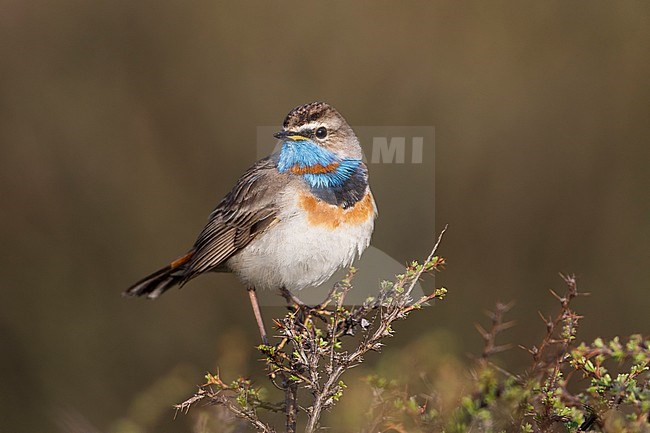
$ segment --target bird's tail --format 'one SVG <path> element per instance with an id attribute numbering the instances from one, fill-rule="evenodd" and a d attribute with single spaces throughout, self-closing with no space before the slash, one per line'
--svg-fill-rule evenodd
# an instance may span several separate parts
<path id="1" fill-rule="evenodd" d="M 122 293 L 125 296 L 145 296 L 151 299 L 157 298 L 166 291 L 176 285 L 184 283 L 185 277 L 183 270 L 183 266 L 191 259 L 194 252 L 190 252 L 162 268 L 147 276 L 134 284 Z"/>

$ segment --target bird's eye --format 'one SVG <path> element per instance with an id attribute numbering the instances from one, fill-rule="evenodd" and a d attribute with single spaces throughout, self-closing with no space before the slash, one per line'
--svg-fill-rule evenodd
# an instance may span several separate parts
<path id="1" fill-rule="evenodd" d="M 327 129 L 324 127 L 319 127 L 316 131 L 315 136 L 320 139 L 324 139 L 327 135 Z"/>

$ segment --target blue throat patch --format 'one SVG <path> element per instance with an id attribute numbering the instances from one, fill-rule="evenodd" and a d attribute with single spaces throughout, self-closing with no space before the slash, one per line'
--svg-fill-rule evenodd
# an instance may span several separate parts
<path id="1" fill-rule="evenodd" d="M 329 164 L 338 163 L 337 168 L 330 172 L 324 173 L 306 173 L 301 175 L 312 188 L 329 188 L 341 186 L 355 173 L 361 163 L 361 160 L 351 159 L 341 159 L 332 152 L 308 140 L 301 141 L 285 141 L 280 152 L 277 166 L 279 172 L 284 173 L 290 171 L 294 166 L 302 169 L 317 166 L 327 167 Z"/>

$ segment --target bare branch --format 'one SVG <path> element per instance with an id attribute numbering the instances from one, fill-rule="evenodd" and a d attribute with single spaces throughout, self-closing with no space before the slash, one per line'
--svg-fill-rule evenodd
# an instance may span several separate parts
<path id="1" fill-rule="evenodd" d="M 258 348 L 264 356 L 272 383 L 284 391 L 285 397 L 283 403 L 273 403 L 262 399 L 258 391 L 244 378 L 227 385 L 217 376 L 208 375 L 208 383 L 200 388 L 194 396 L 176 406 L 178 411 L 187 412 L 190 407 L 206 399 L 211 404 L 221 405 L 238 417 L 247 421 L 259 431 L 269 433 L 275 430 L 259 419 L 257 409 L 284 411 L 286 420 L 285 432 L 295 433 L 299 414 L 303 412 L 307 415 L 305 433 L 313 433 L 318 429 L 323 411 L 335 405 L 346 387 L 341 378 L 346 371 L 362 363 L 368 351 L 379 351 L 384 344 L 384 340 L 394 334 L 393 322 L 406 318 L 413 311 L 422 308 L 430 302 L 445 297 L 446 289 L 439 288 L 415 301 L 411 299 L 412 290 L 424 274 L 441 270 L 446 262 L 435 254 L 448 227 L 444 227 L 425 262 L 421 264 L 414 262 L 392 282 L 382 284 L 376 296 L 368 299 L 360 305 L 349 307 L 345 306 L 345 298 L 351 287 L 355 269 L 351 269 L 347 276 L 333 287 L 324 301 L 312 309 L 300 303 L 285 293 L 285 297 L 292 303 L 291 311 L 282 318 L 274 320 L 279 342 L 274 345 L 262 345 Z M 298 392 L 300 388 L 308 392 L 299 394 L 307 403 L 298 404 Z"/>

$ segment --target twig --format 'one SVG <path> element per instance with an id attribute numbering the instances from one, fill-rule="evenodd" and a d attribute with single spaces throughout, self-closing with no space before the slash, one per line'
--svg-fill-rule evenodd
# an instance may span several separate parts
<path id="1" fill-rule="evenodd" d="M 440 233 L 434 246 L 427 258 L 425 263 L 429 263 L 435 255 L 444 235 L 449 227 L 447 223 Z M 425 271 L 424 265 L 417 273 L 411 284 L 406 292 L 406 295 L 409 296 L 422 275 Z"/>
<path id="2" fill-rule="evenodd" d="M 421 264 L 414 262 L 407 268 L 405 274 L 397 276 L 394 282 L 383 284 L 376 297 L 367 299 L 362 305 L 347 308 L 344 304 L 355 271 L 352 267 L 344 280 L 334 286 L 324 301 L 314 308 L 299 304 L 282 318 L 274 320 L 280 342 L 275 345 L 260 345 L 259 349 L 265 357 L 272 383 L 284 391 L 283 404 L 271 403 L 261 399 L 257 391 L 244 379 L 228 384 L 223 383 L 219 377 L 208 375 L 208 383 L 193 397 L 176 407 L 179 411 L 188 411 L 189 407 L 206 398 L 213 404 L 223 405 L 226 409 L 264 433 L 273 432 L 272 428 L 258 417 L 256 409 L 282 410 L 286 416 L 285 429 L 287 433 L 296 433 L 299 412 L 307 414 L 305 433 L 314 433 L 318 428 L 323 411 L 336 404 L 346 386 L 341 380 L 342 375 L 349 369 L 363 362 L 365 355 L 370 351 L 379 351 L 383 345 L 383 340 L 393 335 L 392 324 L 435 299 L 443 299 L 446 293 L 444 288 L 437 289 L 414 302 L 411 298 L 411 293 L 423 274 L 440 270 L 446 264 L 443 258 L 436 257 L 436 253 L 447 227 L 445 226 L 425 262 Z M 311 396 L 311 403 L 298 405 L 299 389 L 307 390 Z M 295 300 L 286 292 L 282 292 L 289 302 Z M 216 392 L 208 388 L 211 384 L 218 388 Z"/>

